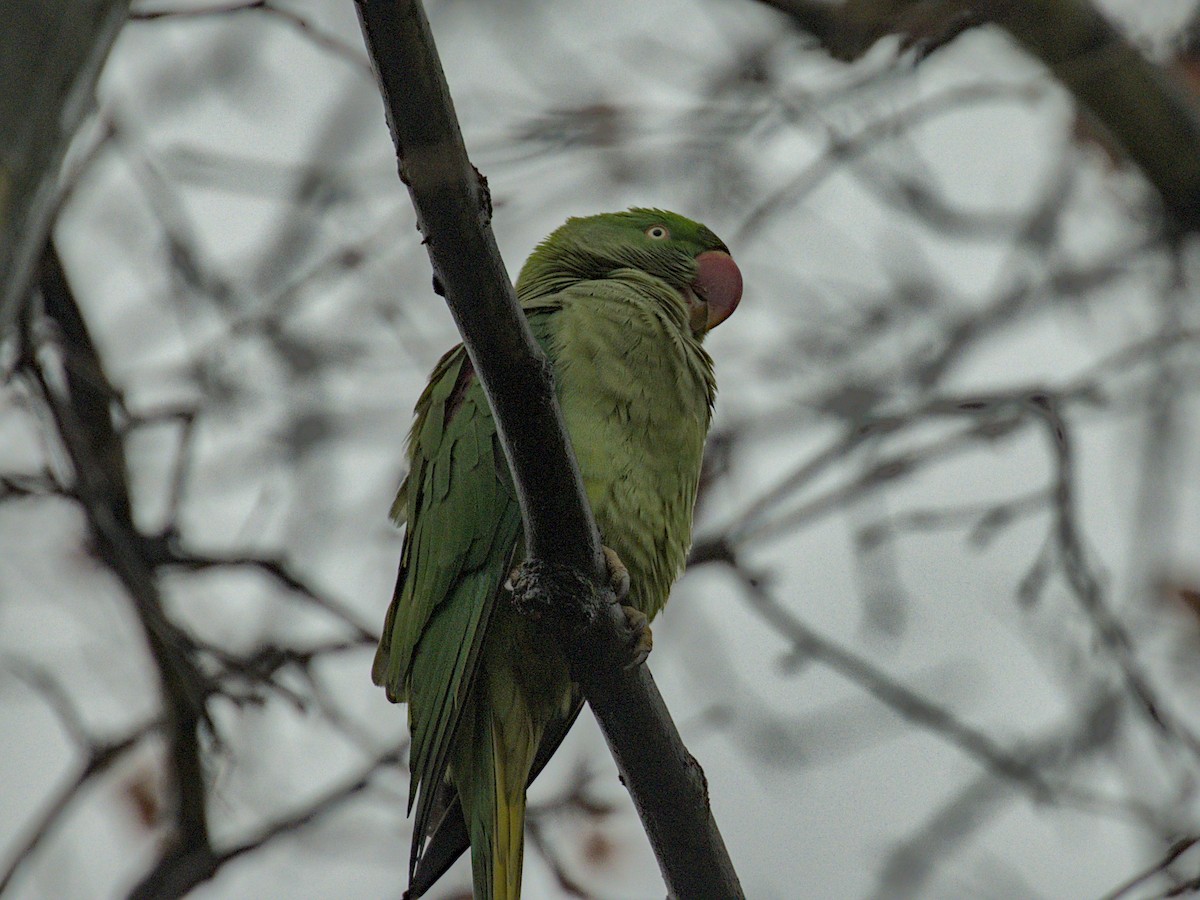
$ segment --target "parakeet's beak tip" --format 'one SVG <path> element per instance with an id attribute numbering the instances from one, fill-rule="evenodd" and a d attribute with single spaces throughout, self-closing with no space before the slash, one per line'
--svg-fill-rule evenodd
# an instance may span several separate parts
<path id="1" fill-rule="evenodd" d="M 731 315 L 737 307 L 741 299 L 743 284 L 740 270 L 729 254 L 719 250 L 710 250 L 696 256 L 697 274 L 691 286 L 694 292 L 704 301 L 707 308 L 707 320 L 702 324 L 705 331 L 713 329 Z"/>

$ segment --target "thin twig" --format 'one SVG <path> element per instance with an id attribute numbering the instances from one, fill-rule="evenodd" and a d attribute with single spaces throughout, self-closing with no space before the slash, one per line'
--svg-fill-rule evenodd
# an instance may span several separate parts
<path id="1" fill-rule="evenodd" d="M 1115 900 L 1126 895 L 1143 883 L 1157 875 L 1164 874 L 1172 864 L 1194 846 L 1200 842 L 1200 837 L 1190 836 L 1175 841 L 1168 849 L 1165 855 L 1158 861 L 1101 897 L 1100 900 Z M 1172 896 L 1169 892 L 1160 896 Z"/>
<path id="2" fill-rule="evenodd" d="M 349 63 L 370 78 L 372 74 L 370 63 L 358 50 L 319 28 L 298 13 L 277 5 L 269 0 L 248 0 L 248 2 L 232 2 L 204 7 L 172 10 L 168 9 L 135 10 L 129 14 L 130 21 L 147 22 L 168 19 L 202 18 L 250 12 L 260 12 L 277 18 L 296 28 L 312 44 L 325 50 Z"/>

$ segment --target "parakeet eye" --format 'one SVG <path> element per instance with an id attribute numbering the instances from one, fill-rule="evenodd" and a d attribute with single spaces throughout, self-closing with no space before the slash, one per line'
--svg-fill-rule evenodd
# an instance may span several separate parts
<path id="1" fill-rule="evenodd" d="M 645 230 L 645 234 L 650 238 L 656 240 L 664 240 L 670 238 L 670 232 L 664 225 L 653 225 Z"/>

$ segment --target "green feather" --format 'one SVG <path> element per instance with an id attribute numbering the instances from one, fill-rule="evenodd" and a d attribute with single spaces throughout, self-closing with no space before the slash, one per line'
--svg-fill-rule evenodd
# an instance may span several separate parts
<path id="1" fill-rule="evenodd" d="M 471 842 L 476 896 L 511 899 L 519 893 L 525 787 L 532 769 L 553 751 L 579 707 L 562 653 L 531 623 L 514 612 L 500 597 L 507 575 L 524 554 L 519 509 L 485 395 L 461 346 L 441 358 L 419 400 L 408 446 L 410 469 L 392 508 L 392 519 L 407 526 L 398 579 L 372 673 L 394 701 L 410 703 L 410 809 L 416 807 L 410 877 L 447 800 L 441 786 L 448 781 L 457 792 Z M 516 288 L 533 332 L 554 366 L 558 397 L 602 538 L 623 559 L 631 574 L 630 603 L 652 617 L 661 609 L 686 557 L 703 444 L 716 391 L 711 361 L 689 323 L 689 286 L 697 278 L 697 255 L 726 248 L 707 228 L 668 211 L 638 209 L 569 221 L 538 246 L 523 269 Z"/>

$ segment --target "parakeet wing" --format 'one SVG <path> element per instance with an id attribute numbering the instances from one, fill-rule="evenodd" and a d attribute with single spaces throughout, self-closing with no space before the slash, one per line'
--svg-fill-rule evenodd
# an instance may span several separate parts
<path id="1" fill-rule="evenodd" d="M 511 567 L 521 528 L 520 514 L 489 408 L 464 349 L 460 345 L 440 360 L 417 406 L 417 416 L 410 439 L 410 472 L 401 489 L 393 516 L 408 521 L 398 579 L 373 670 L 374 681 L 384 686 L 392 700 L 410 702 L 410 810 L 416 800 L 413 865 L 417 862 L 445 769 L 452 739 L 478 659 L 479 650 L 497 594 Z"/>

